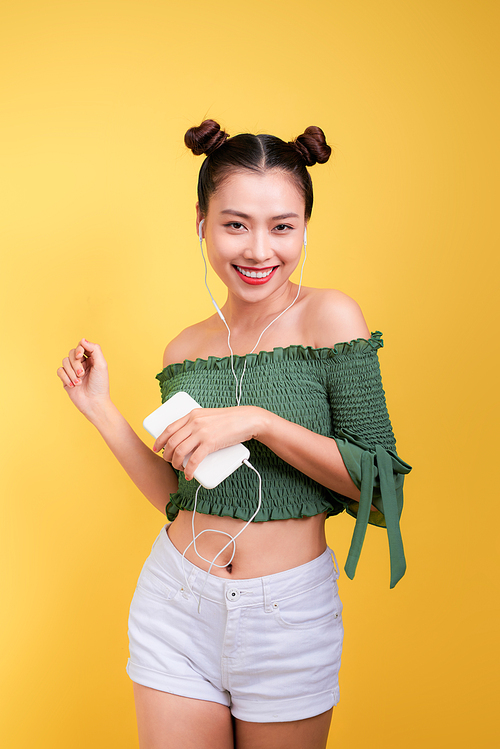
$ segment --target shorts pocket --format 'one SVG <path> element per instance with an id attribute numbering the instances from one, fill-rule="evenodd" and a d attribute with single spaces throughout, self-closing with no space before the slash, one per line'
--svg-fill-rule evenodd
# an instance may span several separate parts
<path id="1" fill-rule="evenodd" d="M 286 629 L 296 629 L 313 630 L 326 624 L 331 624 L 337 621 L 341 623 L 342 605 L 338 593 L 337 583 L 333 575 L 329 579 L 317 586 L 294 596 L 272 602 L 272 611 L 277 624 Z"/>
<path id="2" fill-rule="evenodd" d="M 138 579 L 137 588 L 139 592 L 149 597 L 165 601 L 172 599 L 179 591 L 180 586 L 166 576 L 162 575 L 160 570 L 155 571 L 150 559 L 148 559 L 145 564 Z"/>

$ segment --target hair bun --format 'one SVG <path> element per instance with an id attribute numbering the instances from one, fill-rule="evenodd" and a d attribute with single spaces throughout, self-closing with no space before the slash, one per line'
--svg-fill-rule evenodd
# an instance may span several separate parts
<path id="1" fill-rule="evenodd" d="M 220 125 L 213 120 L 209 119 L 202 122 L 200 126 L 191 128 L 186 132 L 184 140 L 186 146 L 196 155 L 206 154 L 207 156 L 224 143 L 229 136 L 225 131 L 221 130 Z"/>
<path id="2" fill-rule="evenodd" d="M 324 133 L 321 128 L 314 126 L 310 126 L 291 143 L 299 152 L 303 158 L 307 166 L 312 166 L 317 163 L 323 163 L 327 162 L 331 154 L 331 147 L 326 143 L 326 139 Z"/>

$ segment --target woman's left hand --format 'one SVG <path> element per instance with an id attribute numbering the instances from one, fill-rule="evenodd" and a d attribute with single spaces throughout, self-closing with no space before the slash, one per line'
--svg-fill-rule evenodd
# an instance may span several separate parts
<path id="1" fill-rule="evenodd" d="M 236 407 L 207 409 L 203 408 L 193 409 L 188 415 L 170 424 L 157 439 L 152 449 L 157 452 L 164 448 L 163 458 L 172 464 L 175 469 L 184 471 L 186 480 L 191 480 L 197 467 L 207 455 L 223 448 L 256 438 L 267 412 L 261 408 L 253 406 L 240 406 Z"/>

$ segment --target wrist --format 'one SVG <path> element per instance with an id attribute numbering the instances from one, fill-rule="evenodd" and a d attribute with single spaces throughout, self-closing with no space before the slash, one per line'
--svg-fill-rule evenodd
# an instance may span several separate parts
<path id="1" fill-rule="evenodd" d="M 100 431 L 106 427 L 112 420 L 118 412 L 116 407 L 108 396 L 103 396 L 94 399 L 91 405 L 85 410 L 84 414 L 87 419 Z"/>
<path id="2" fill-rule="evenodd" d="M 271 432 L 273 418 L 277 418 L 275 414 L 260 407 L 253 407 L 255 410 L 255 417 L 253 438 L 263 443 L 266 443 Z"/>

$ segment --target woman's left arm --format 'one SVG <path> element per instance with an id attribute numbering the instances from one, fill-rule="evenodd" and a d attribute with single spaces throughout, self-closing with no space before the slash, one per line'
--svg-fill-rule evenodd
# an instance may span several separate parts
<path id="1" fill-rule="evenodd" d="M 355 485 L 348 472 L 336 443 L 330 438 L 313 432 L 302 426 L 284 419 L 266 410 L 257 408 L 255 418 L 256 425 L 254 438 L 263 443 L 283 460 L 318 483 L 346 497 L 359 501 L 360 491 Z"/>
<path id="2" fill-rule="evenodd" d="M 360 491 L 351 478 L 336 443 L 330 438 L 318 434 L 267 411 L 256 416 L 257 422 L 255 438 L 264 444 L 285 461 L 326 488 L 331 489 L 347 498 L 359 501 Z M 361 338 L 369 339 L 370 333 L 362 312 L 357 302 L 339 290 L 323 289 L 310 297 L 311 301 L 306 310 L 304 324 L 307 329 L 316 331 L 315 348 L 330 348 L 338 341 L 349 341 Z"/>

